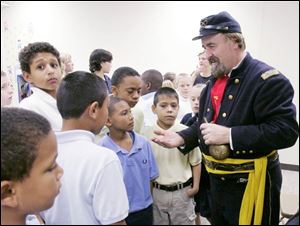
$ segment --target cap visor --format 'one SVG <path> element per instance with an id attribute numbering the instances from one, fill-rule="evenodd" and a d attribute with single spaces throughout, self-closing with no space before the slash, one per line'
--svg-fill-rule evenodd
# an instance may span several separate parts
<path id="1" fill-rule="evenodd" d="M 198 40 L 202 38 L 204 36 L 197 36 L 193 38 L 192 41 Z"/>

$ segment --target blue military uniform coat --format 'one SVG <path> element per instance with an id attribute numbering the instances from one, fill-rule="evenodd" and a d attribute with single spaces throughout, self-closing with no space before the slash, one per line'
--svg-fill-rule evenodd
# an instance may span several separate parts
<path id="1" fill-rule="evenodd" d="M 298 124 L 296 120 L 296 109 L 292 102 L 294 94 L 294 90 L 288 79 L 279 72 L 266 64 L 252 58 L 248 52 L 240 65 L 232 71 L 226 86 L 218 117 L 216 123 L 231 128 L 231 133 L 233 148 L 230 152 L 229 158 L 244 159 L 251 159 L 265 156 L 275 150 L 290 147 L 296 142 L 298 135 Z M 189 128 L 179 133 L 185 141 L 185 148 L 180 149 L 183 154 L 187 153 L 198 144 L 202 152 L 209 156 L 208 147 L 204 142 L 198 126 L 205 121 L 203 119 L 205 116 L 210 123 L 214 115 L 211 98 L 211 89 L 216 80 L 212 78 L 201 94 L 199 112 L 199 120 Z"/>

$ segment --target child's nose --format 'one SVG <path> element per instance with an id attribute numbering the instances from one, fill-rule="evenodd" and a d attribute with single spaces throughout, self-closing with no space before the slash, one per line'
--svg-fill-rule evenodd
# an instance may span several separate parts
<path id="1" fill-rule="evenodd" d="M 57 179 L 60 180 L 64 173 L 64 172 L 63 168 L 58 165 L 58 168 Z"/>
<path id="2" fill-rule="evenodd" d="M 53 73 L 55 70 L 52 66 L 48 64 L 47 67 L 47 73 Z"/>
<path id="3" fill-rule="evenodd" d="M 168 106 L 167 110 L 169 111 L 167 112 L 171 112 L 173 110 L 172 106 Z"/>
<path id="4" fill-rule="evenodd" d="M 138 92 L 136 90 L 133 94 L 132 98 L 136 100 L 139 99 L 140 96 Z"/>
<path id="5" fill-rule="evenodd" d="M 132 120 L 134 119 L 134 117 L 131 111 L 129 114 L 129 119 Z"/>

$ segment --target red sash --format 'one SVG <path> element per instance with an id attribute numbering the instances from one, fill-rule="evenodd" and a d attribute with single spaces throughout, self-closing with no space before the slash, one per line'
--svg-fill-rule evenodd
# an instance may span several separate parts
<path id="1" fill-rule="evenodd" d="M 221 102 L 223 98 L 224 93 L 228 78 L 229 78 L 228 76 L 224 76 L 218 79 L 217 79 L 211 90 L 212 106 L 213 104 L 214 111 L 213 122 L 215 122 L 218 116 L 221 103 Z"/>

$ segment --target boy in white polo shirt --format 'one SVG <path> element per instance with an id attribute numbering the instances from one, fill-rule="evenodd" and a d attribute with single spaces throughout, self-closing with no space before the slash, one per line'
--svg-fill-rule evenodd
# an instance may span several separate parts
<path id="1" fill-rule="evenodd" d="M 94 143 L 95 134 L 98 134 L 105 123 L 108 115 L 108 94 L 105 82 L 95 75 L 87 72 L 77 71 L 67 75 L 63 79 L 57 92 L 57 105 L 63 119 L 63 123 L 62 132 L 57 132 L 58 150 L 58 157 L 57 161 L 64 170 L 61 193 L 56 199 L 53 207 L 44 212 L 43 216 L 46 224 L 67 224 L 71 225 L 78 224 L 84 225 L 109 224 L 125 224 L 124 219 L 127 217 L 129 208 L 127 196 L 123 179 L 122 167 L 116 154 L 112 151 Z"/>
<path id="2" fill-rule="evenodd" d="M 153 150 L 157 163 L 159 171 L 159 176 L 153 184 L 153 207 L 154 225 L 194 225 L 196 216 L 194 209 L 194 203 L 193 196 L 199 191 L 200 170 L 201 156 L 200 149 L 196 148 L 184 156 L 179 150 L 176 150 L 165 148 L 151 141 Z M 153 112 L 157 115 L 157 124 L 148 128 L 144 133 L 145 136 L 150 139 L 155 136 L 153 130 L 170 130 L 176 132 L 187 127 L 179 123 L 176 119 L 179 108 L 179 99 L 178 95 L 174 89 L 167 87 L 161 87 L 155 94 L 154 99 L 154 103 L 152 107 Z"/>
<path id="3" fill-rule="evenodd" d="M 24 80 L 25 79 L 31 86 L 31 90 L 34 92 L 30 96 L 24 99 L 20 103 L 20 107 L 31 110 L 44 116 L 50 123 L 54 131 L 60 131 L 62 126 L 62 119 L 57 108 L 56 101 L 56 91 L 61 79 L 62 75 L 60 59 L 60 55 L 58 51 L 50 44 L 46 42 L 34 42 L 36 43 L 31 43 L 24 47 L 19 54 L 19 60 Z"/>

